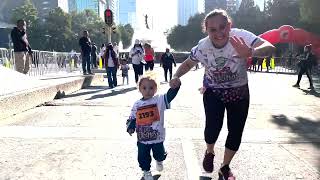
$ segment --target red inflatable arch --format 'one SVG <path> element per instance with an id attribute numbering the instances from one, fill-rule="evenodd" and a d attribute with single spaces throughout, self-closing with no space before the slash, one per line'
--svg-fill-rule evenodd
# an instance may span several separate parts
<path id="1" fill-rule="evenodd" d="M 312 44 L 312 50 L 319 58 L 320 56 L 320 37 L 313 34 L 302 29 L 296 28 L 296 29 L 289 25 L 284 25 L 277 29 L 270 30 L 260 35 L 260 37 L 268 41 L 272 44 L 283 43 L 294 43 L 299 45 L 304 46 L 308 44 Z"/>

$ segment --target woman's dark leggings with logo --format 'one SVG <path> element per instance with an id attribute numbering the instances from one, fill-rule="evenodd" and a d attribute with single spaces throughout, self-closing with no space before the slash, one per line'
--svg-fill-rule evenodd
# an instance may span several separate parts
<path id="1" fill-rule="evenodd" d="M 249 105 L 249 96 L 245 98 L 232 102 L 225 102 L 211 90 L 207 89 L 203 96 L 203 100 L 206 117 L 206 121 L 204 134 L 205 136 L 205 140 L 207 144 L 214 144 L 219 136 L 223 123 L 225 108 L 227 111 L 227 120 L 228 134 L 226 142 L 225 147 L 231 150 L 236 151 L 238 150 L 240 145 L 243 131 L 248 113 Z"/>

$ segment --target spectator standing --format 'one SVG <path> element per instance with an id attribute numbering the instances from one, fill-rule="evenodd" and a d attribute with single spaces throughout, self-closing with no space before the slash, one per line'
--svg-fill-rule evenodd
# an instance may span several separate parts
<path id="1" fill-rule="evenodd" d="M 91 71 L 91 52 L 92 48 L 91 45 L 91 41 L 89 37 L 89 32 L 85 30 L 84 32 L 83 30 L 83 38 L 82 36 L 79 40 L 79 44 L 81 49 L 82 63 L 83 74 L 86 75 L 89 73 L 90 74 L 94 74 Z"/>
<path id="2" fill-rule="evenodd" d="M 21 72 L 19 73 L 27 74 L 30 68 L 29 66 L 30 62 L 30 58 L 32 58 L 32 50 L 27 38 L 26 27 L 26 22 L 21 19 L 17 21 L 17 27 L 14 27 L 12 31 L 11 32 L 11 38 L 13 43 L 14 49 L 15 67 L 16 71 Z"/>
<path id="3" fill-rule="evenodd" d="M 92 49 L 91 53 L 92 61 L 92 66 L 93 68 L 97 68 L 97 47 L 94 42 L 93 44 L 92 42 Z"/>

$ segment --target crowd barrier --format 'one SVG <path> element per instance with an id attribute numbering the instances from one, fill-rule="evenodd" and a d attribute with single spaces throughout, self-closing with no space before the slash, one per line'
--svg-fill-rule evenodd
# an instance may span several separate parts
<path id="1" fill-rule="evenodd" d="M 67 72 L 80 71 L 81 69 L 81 60 L 80 53 L 66 52 L 55 52 L 43 51 L 33 50 L 32 57 L 31 55 L 29 60 L 30 68 L 28 75 L 33 76 L 39 76 L 52 73 L 63 72 Z M 0 48 L 0 65 L 4 66 L 8 68 L 14 69 L 15 61 L 14 54 L 13 50 L 6 49 L 4 48 Z"/>
<path id="2" fill-rule="evenodd" d="M 68 52 L 54 52 L 33 50 L 32 58 L 30 61 L 30 69 L 28 73 L 31 76 L 41 76 L 47 74 L 61 72 L 68 72 L 81 71 L 81 58 L 80 53 Z M 295 57 L 272 57 L 270 63 L 269 68 L 267 68 L 266 59 L 259 59 L 256 65 L 256 71 L 265 71 L 279 73 L 295 74 L 298 70 L 298 66 L 297 66 L 299 59 Z M 13 50 L 6 49 L 4 48 L 0 48 L 0 65 L 4 66 L 8 68 L 14 69 L 15 60 Z M 173 52 L 175 58 L 177 63 L 182 62 L 189 56 L 189 53 L 177 52 L 179 53 Z M 320 75 L 320 62 L 318 65 L 313 67 L 313 73 L 319 75 Z M 161 52 L 156 52 L 155 58 L 155 62 L 158 63 L 160 62 Z M 248 70 L 255 70 L 252 64 L 252 60 L 248 60 Z M 99 57 L 98 64 L 98 68 L 103 68 L 101 59 Z M 128 57 L 128 53 L 120 53 L 120 57 Z M 262 68 L 258 66 L 261 64 Z"/>

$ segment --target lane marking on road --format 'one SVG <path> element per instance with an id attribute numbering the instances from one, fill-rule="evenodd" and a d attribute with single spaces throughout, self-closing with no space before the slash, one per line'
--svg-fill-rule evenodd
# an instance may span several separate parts
<path id="1" fill-rule="evenodd" d="M 196 158 L 197 156 L 195 152 L 194 144 L 193 144 L 191 140 L 182 140 L 182 147 L 184 156 L 184 160 L 186 165 L 188 179 L 191 180 L 199 179 L 199 176 L 201 172 L 197 158 Z"/>

